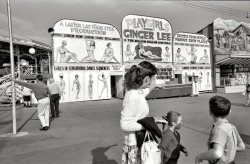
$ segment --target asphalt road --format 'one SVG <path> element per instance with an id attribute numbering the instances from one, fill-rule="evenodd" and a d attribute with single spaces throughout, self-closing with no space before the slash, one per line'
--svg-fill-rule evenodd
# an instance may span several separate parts
<path id="1" fill-rule="evenodd" d="M 28 135 L 21 137 L 9 136 L 11 137 L 3 137 L 8 133 L 12 133 L 12 116 L 10 107 L 0 107 L 0 164 L 42 164 L 46 163 L 53 164 L 120 164 L 121 152 L 123 143 L 122 138 L 122 132 L 119 124 L 120 116 L 120 112 L 122 105 L 122 100 L 118 99 L 111 100 L 95 101 L 68 103 L 60 104 L 61 114 L 59 118 L 51 120 L 51 127 L 47 132 L 39 131 L 40 126 L 35 107 L 31 108 L 24 108 L 21 106 L 17 106 L 17 116 L 18 120 L 17 129 L 21 132 L 29 132 Z M 182 114 L 184 124 L 180 131 L 182 144 L 187 147 L 190 156 L 186 157 L 182 154 L 179 160 L 180 164 L 190 164 L 194 163 L 194 159 L 197 154 L 206 150 L 206 144 L 212 125 L 212 119 L 208 113 L 208 99 L 216 94 L 208 93 L 210 94 L 203 94 L 198 97 L 182 97 L 163 99 L 148 100 L 151 116 L 161 116 L 171 110 L 177 111 Z M 245 98 L 240 94 L 219 94 L 228 98 L 232 104 L 232 111 L 229 117 L 229 121 L 235 125 L 243 138 L 244 142 L 248 144 L 246 151 L 237 153 L 236 158 L 236 163 L 241 164 L 250 164 L 250 126 L 250 107 L 246 108 L 244 106 Z"/>

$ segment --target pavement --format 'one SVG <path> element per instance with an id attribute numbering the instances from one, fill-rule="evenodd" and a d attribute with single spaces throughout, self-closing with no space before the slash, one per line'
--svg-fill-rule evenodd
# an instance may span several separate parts
<path id="1" fill-rule="evenodd" d="M 22 136 L 12 135 L 6 136 L 7 133 L 12 133 L 12 118 L 11 107 L 0 107 L 0 164 L 42 164 L 46 163 L 51 164 L 119 164 L 121 160 L 121 154 L 123 143 L 119 122 L 120 118 L 120 113 L 122 106 L 122 99 L 114 99 L 109 100 L 63 103 L 60 104 L 61 113 L 59 118 L 51 119 L 51 125 L 49 131 L 39 131 L 40 124 L 35 107 L 29 108 L 25 108 L 21 105 L 17 105 L 17 127 L 19 134 L 22 132 L 29 132 L 28 135 Z M 187 157 L 182 154 L 179 159 L 179 163 L 184 164 L 194 164 L 194 159 L 197 154 L 207 150 L 206 144 L 212 125 L 212 119 L 209 115 L 208 110 L 208 99 L 215 95 L 214 93 L 201 94 L 197 97 L 180 97 L 161 99 L 148 100 L 151 116 L 161 116 L 171 110 L 176 111 L 181 113 L 183 117 L 183 126 L 179 131 L 181 135 L 181 142 L 188 150 L 190 156 Z M 237 153 L 235 161 L 239 164 L 250 164 L 250 127 L 250 107 L 244 107 L 245 99 L 240 93 L 228 94 L 222 94 L 216 93 L 216 95 L 220 95 L 228 98 L 232 104 L 232 111 L 229 117 L 229 121 L 236 126 L 243 139 L 247 146 L 245 151 Z"/>

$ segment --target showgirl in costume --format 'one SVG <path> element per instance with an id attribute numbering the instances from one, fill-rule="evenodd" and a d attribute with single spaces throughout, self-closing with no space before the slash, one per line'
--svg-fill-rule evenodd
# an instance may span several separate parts
<path id="1" fill-rule="evenodd" d="M 62 100 L 64 100 L 65 88 L 65 82 L 63 78 L 64 74 L 63 76 L 63 73 L 61 73 L 59 74 L 60 82 L 56 82 L 60 84 L 57 85 L 59 85 L 61 92 Z"/>
<path id="2" fill-rule="evenodd" d="M 180 52 L 181 52 L 181 48 L 178 48 L 176 54 L 175 53 L 176 60 L 175 58 L 176 61 L 175 62 L 179 64 L 184 63 L 188 63 L 188 62 L 184 56 L 182 56 Z"/>
<path id="3" fill-rule="evenodd" d="M 84 57 L 81 61 L 82 62 L 93 62 L 95 59 L 94 55 L 95 45 L 95 41 L 92 40 L 88 42 L 88 40 L 85 40 L 86 44 L 86 48 L 88 56 Z"/>
<path id="4" fill-rule="evenodd" d="M 93 78 L 93 76 L 90 72 L 89 77 L 89 83 L 88 87 L 89 93 L 89 98 L 92 99 L 93 93 L 93 81 L 94 83 Z"/>
<path id="5" fill-rule="evenodd" d="M 188 50 L 186 46 L 186 50 L 189 56 L 190 55 L 191 55 L 191 59 L 190 64 L 197 64 L 197 60 L 196 62 L 197 58 L 197 55 L 195 54 L 197 50 L 197 49 L 194 48 L 194 45 L 191 45 L 191 49 L 188 53 Z"/>
<path id="6" fill-rule="evenodd" d="M 107 79 L 108 79 L 109 75 L 105 79 L 105 76 L 104 73 L 102 75 L 101 78 L 100 77 L 98 77 L 99 80 L 103 82 L 103 87 L 100 95 L 99 98 L 101 98 L 102 94 L 105 88 L 107 90 L 107 97 L 108 97 L 108 84 L 107 84 Z M 102 79 L 101 79 L 102 78 Z"/>
<path id="7" fill-rule="evenodd" d="M 73 81 L 73 85 L 72 90 L 73 92 L 74 86 L 75 85 L 76 85 L 77 95 L 76 94 L 76 99 L 79 99 L 78 95 L 79 97 L 79 94 L 81 87 L 79 79 L 79 76 L 77 75 L 75 75 L 75 80 Z"/>
<path id="8" fill-rule="evenodd" d="M 126 48 L 125 54 L 128 60 L 129 62 L 129 60 L 133 60 L 134 59 L 134 55 L 131 50 L 130 47 L 131 47 L 129 43 Z"/>
<path id="9" fill-rule="evenodd" d="M 67 41 L 65 39 L 64 41 L 63 39 L 62 44 L 61 46 L 57 48 L 57 52 L 56 61 L 58 61 L 58 57 L 60 56 L 60 61 L 58 62 L 62 63 L 66 63 L 70 61 L 71 59 L 75 61 L 75 62 L 79 62 L 78 58 L 77 60 L 77 55 L 74 53 L 68 50 L 65 46 L 67 45 Z"/>
<path id="10" fill-rule="evenodd" d="M 114 55 L 114 51 L 112 47 L 111 49 L 111 43 L 110 42 L 106 45 L 107 47 L 104 52 L 103 56 L 101 60 L 102 62 L 102 59 L 105 63 L 109 63 L 113 58 L 118 64 L 119 62 Z"/>
<path id="11" fill-rule="evenodd" d="M 156 55 L 152 54 L 152 52 L 150 51 L 146 51 L 144 48 L 143 44 L 141 43 L 139 43 L 138 46 L 139 48 L 138 53 L 140 58 L 145 59 L 144 57 L 147 57 L 151 59 L 161 59 L 161 57 L 159 57 Z"/>

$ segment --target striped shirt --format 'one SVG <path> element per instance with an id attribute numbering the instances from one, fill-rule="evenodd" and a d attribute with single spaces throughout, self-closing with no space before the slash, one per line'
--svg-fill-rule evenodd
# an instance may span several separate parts
<path id="1" fill-rule="evenodd" d="M 149 112 L 149 108 L 147 102 L 145 98 L 149 93 L 149 89 L 147 88 L 148 89 L 139 90 L 135 90 L 133 89 L 126 92 L 123 102 L 123 107 L 122 107 L 120 124 L 121 128 L 124 132 L 124 144 L 131 146 L 133 145 L 137 145 L 135 134 L 135 131 L 139 131 L 143 128 L 141 124 L 137 123 L 137 121 L 148 116 Z"/>
<path id="2" fill-rule="evenodd" d="M 208 145 L 209 149 L 211 149 L 214 142 L 224 147 L 224 151 L 223 156 L 215 163 L 218 164 L 227 164 L 233 161 L 235 157 L 236 153 L 237 145 L 241 144 L 243 142 L 236 128 L 236 127 L 231 124 L 226 120 L 223 121 L 219 121 L 215 123 L 212 129 L 209 140 L 208 141 Z"/>

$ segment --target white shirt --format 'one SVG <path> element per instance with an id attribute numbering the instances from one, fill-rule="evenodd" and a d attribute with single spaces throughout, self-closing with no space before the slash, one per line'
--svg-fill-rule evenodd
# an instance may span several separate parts
<path id="1" fill-rule="evenodd" d="M 28 88 L 24 87 L 22 93 L 24 96 L 30 96 L 32 94 L 32 90 Z"/>
<path id="2" fill-rule="evenodd" d="M 135 131 L 139 131 L 143 128 L 141 124 L 137 123 L 137 121 L 146 117 L 149 113 L 149 108 L 147 102 L 145 98 L 149 93 L 149 88 L 141 90 L 136 90 L 132 89 L 126 92 L 123 102 L 123 107 L 122 107 L 120 124 L 121 128 L 124 132 L 124 144 L 132 146 L 133 145 L 137 145 L 135 134 Z"/>

